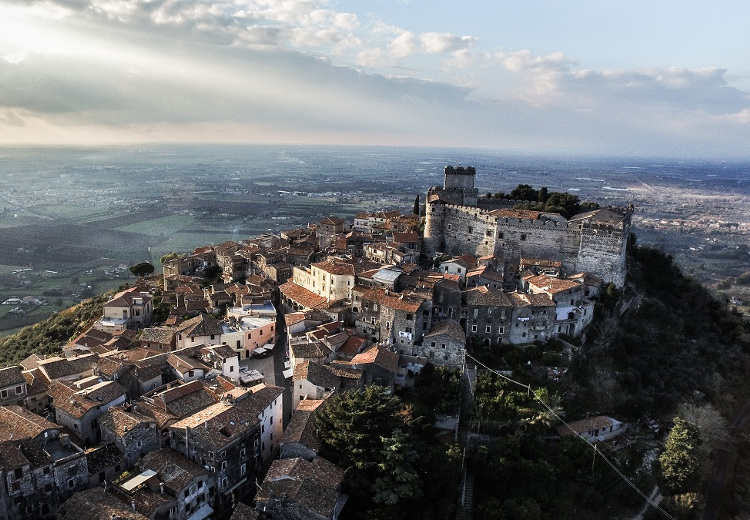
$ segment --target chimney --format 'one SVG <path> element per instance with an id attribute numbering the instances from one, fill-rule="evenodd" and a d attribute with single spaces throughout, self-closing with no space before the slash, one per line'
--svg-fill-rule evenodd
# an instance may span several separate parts
<path id="1" fill-rule="evenodd" d="M 136 510 L 136 504 L 135 500 L 131 500 L 131 506 L 134 511 Z"/>
<path id="2" fill-rule="evenodd" d="M 162 482 L 159 483 L 160 490 L 160 494 L 164 495 L 164 483 Z"/>

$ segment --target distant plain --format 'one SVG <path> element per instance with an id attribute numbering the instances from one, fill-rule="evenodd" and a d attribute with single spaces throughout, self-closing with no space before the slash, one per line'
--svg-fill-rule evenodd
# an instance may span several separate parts
<path id="1" fill-rule="evenodd" d="M 159 257 L 172 251 L 187 252 L 199 246 L 305 226 L 330 214 L 349 217 L 361 211 L 396 209 L 410 213 L 416 195 L 423 203 L 427 187 L 440 184 L 445 164 L 475 166 L 480 193 L 510 192 L 519 183 L 577 194 L 584 201 L 595 201 L 603 205 L 635 205 L 634 229 L 639 243 L 654 245 L 673 255 L 688 274 L 722 290 L 742 303 L 750 299 L 750 286 L 725 282 L 750 271 L 750 164 L 623 158 L 526 157 L 497 151 L 462 149 L 270 146 L 161 146 L 117 148 L 0 148 L 0 301 L 28 296 L 42 298 L 48 305 L 0 305 L 0 334 L 6 334 L 84 298 L 130 281 L 127 266 L 147 259 L 160 269 Z"/>

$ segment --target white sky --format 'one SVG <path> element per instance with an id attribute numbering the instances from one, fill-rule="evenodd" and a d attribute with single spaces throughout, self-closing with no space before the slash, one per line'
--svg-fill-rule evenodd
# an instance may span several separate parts
<path id="1" fill-rule="evenodd" d="M 544 153 L 750 158 L 750 35 L 750 2 L 731 1 L 479 0 L 0 0 L 0 144 L 100 144 L 146 142 L 208 142 L 374 144 L 485 147 Z"/>

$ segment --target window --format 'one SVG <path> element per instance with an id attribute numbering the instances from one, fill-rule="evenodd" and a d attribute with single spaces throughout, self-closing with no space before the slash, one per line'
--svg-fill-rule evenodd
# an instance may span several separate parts
<path id="1" fill-rule="evenodd" d="M 442 343 L 441 346 L 442 349 L 446 349 L 446 344 L 444 343 Z"/>
<path id="2" fill-rule="evenodd" d="M 8 396 L 8 392 L 7 390 L 4 390 L 0 391 L 0 397 L 5 398 L 9 397 Z"/>
<path id="3" fill-rule="evenodd" d="M 477 332 L 477 325 L 472 325 L 471 330 L 473 332 Z"/>
<path id="4" fill-rule="evenodd" d="M 498 333 L 501 334 L 505 333 L 504 332 L 504 327 L 500 326 L 498 329 Z"/>
<path id="5" fill-rule="evenodd" d="M 526 234 L 521 234 L 520 239 L 521 241 L 525 241 L 526 239 Z"/>
<path id="6" fill-rule="evenodd" d="M 409 321 L 413 320 L 413 315 L 411 314 L 407 314 L 406 316 L 406 320 L 410 320 Z"/>
<path id="7" fill-rule="evenodd" d="M 223 461 L 221 464 L 221 471 L 226 470 L 227 466 L 227 461 Z"/>
<path id="8" fill-rule="evenodd" d="M 20 385 L 16 387 L 15 390 L 16 395 L 22 394 L 22 386 Z"/>
<path id="9" fill-rule="evenodd" d="M 473 229 L 472 226 L 468 226 L 468 232 L 469 234 L 473 233 Z"/>
<path id="10" fill-rule="evenodd" d="M 184 494 L 184 498 L 187 498 L 189 495 L 189 489 L 185 489 Z"/>
<path id="11" fill-rule="evenodd" d="M 23 475 L 23 471 L 22 468 L 18 468 L 14 470 L 14 477 L 16 480 L 21 479 Z"/>
<path id="12" fill-rule="evenodd" d="M 68 482 L 68 486 L 71 490 L 72 489 L 75 487 L 75 483 L 74 479 L 69 479 Z"/>

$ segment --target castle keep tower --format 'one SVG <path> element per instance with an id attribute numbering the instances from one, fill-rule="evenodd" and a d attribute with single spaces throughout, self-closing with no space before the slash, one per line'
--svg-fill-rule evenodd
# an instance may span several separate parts
<path id="1" fill-rule="evenodd" d="M 424 235 L 423 251 L 429 256 L 444 250 L 443 225 L 445 210 L 445 204 L 476 207 L 478 198 L 478 190 L 474 184 L 476 172 L 475 168 L 470 166 L 465 168 L 460 166 L 454 167 L 449 165 L 444 167 L 444 187 L 434 186 L 428 189 L 426 203 L 426 217 Z"/>

